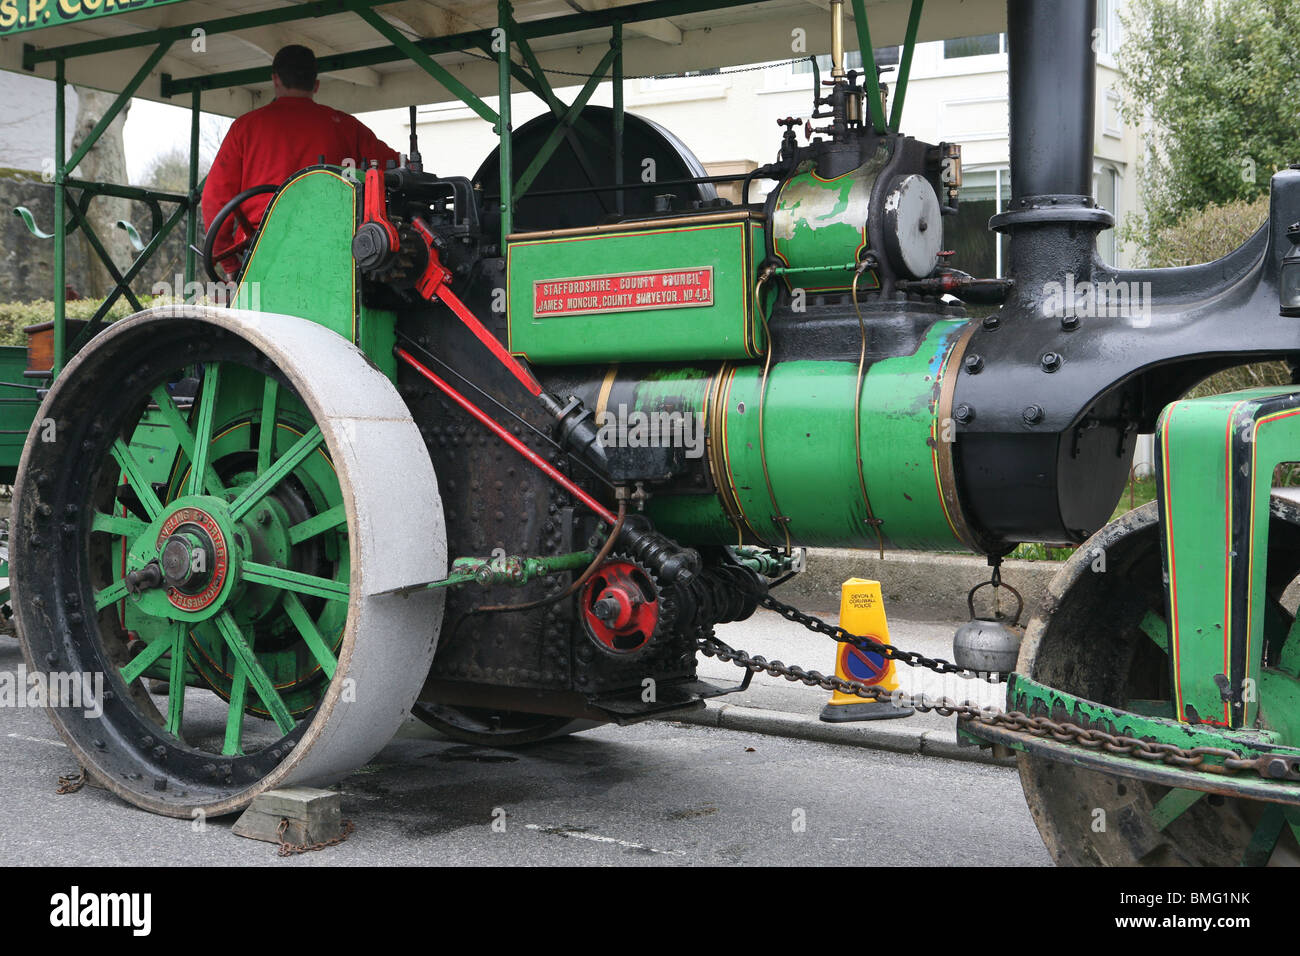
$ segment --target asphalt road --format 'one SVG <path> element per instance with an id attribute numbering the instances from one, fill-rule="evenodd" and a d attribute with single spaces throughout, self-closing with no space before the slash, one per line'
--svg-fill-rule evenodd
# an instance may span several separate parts
<path id="1" fill-rule="evenodd" d="M 358 827 L 349 842 L 327 851 L 280 860 L 271 846 L 231 835 L 231 817 L 204 825 L 146 814 L 93 787 L 63 797 L 54 793 L 57 777 L 76 768 L 41 710 L 0 708 L 0 860 L 11 865 L 217 864 L 299 866 L 374 864 L 509 865 L 821 865 L 870 861 L 879 864 L 1049 864 L 1023 801 L 1015 772 L 1004 768 L 742 733 L 663 721 L 625 728 L 607 727 L 511 752 L 455 744 L 412 722 L 367 766 L 342 782 L 344 812 Z M 22 657 L 15 641 L 0 637 L 0 671 L 15 671 Z M 805 690 L 816 707 L 819 693 Z M 504 815 L 504 832 L 492 825 Z"/>

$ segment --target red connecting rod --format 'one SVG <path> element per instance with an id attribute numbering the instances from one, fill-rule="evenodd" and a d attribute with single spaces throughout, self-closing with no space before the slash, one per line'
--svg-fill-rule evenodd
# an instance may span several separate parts
<path id="1" fill-rule="evenodd" d="M 444 302 L 451 310 L 533 396 L 539 398 L 542 394 L 542 387 L 530 371 L 517 361 L 501 343 L 482 323 L 447 285 L 452 273 L 443 265 L 435 244 L 434 233 L 423 220 L 417 217 L 412 220 L 413 227 L 424 243 L 429 259 L 424 273 L 417 283 L 417 289 L 426 300 L 438 299 Z"/>
<path id="2" fill-rule="evenodd" d="M 399 346 L 395 350 L 394 354 L 425 378 L 537 468 L 587 506 L 604 521 L 612 526 L 618 520 L 615 515 L 508 431 L 481 410 L 408 352 Z"/>

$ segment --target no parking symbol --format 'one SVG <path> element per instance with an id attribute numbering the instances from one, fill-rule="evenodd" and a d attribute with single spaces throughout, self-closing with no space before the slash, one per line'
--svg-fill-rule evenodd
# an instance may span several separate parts
<path id="1" fill-rule="evenodd" d="M 864 650 L 850 644 L 842 644 L 839 653 L 838 670 L 842 675 L 859 682 L 870 685 L 878 683 L 888 674 L 888 664 L 883 655 L 878 652 Z"/>

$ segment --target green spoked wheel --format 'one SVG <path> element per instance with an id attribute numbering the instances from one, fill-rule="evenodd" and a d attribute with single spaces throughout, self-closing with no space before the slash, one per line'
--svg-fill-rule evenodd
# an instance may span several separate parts
<path id="1" fill-rule="evenodd" d="M 299 318 L 193 307 L 152 310 L 116 324 L 83 349 L 51 388 L 25 449 L 16 489 L 13 578 L 17 624 L 30 668 L 88 689 L 81 700 L 51 701 L 50 716 L 79 759 L 109 787 L 138 806 L 177 816 L 238 810 L 260 791 L 287 784 L 331 781 L 362 764 L 389 740 L 416 698 L 432 659 L 441 620 L 441 592 L 394 595 L 392 590 L 445 577 L 445 533 L 436 483 L 421 438 L 395 388 L 353 345 L 331 332 Z M 98 686 L 99 700 L 83 699 Z"/>
<path id="2" fill-rule="evenodd" d="M 1016 670 L 1034 680 L 1088 700 L 1153 716 L 1173 717 L 1157 504 L 1153 502 L 1121 517 L 1084 544 L 1055 577 L 1041 611 L 1028 628 Z M 1047 847 L 1059 864 L 1075 865 L 1144 866 L 1189 865 L 1262 865 L 1296 861 L 1300 817 L 1292 807 L 1105 774 L 1068 763 L 1018 752 L 1017 760 L 1027 803 Z M 1275 497 L 1271 509 L 1267 578 L 1269 605 L 1265 636 L 1272 668 L 1295 666 L 1296 607 L 1287 590 L 1300 574 L 1300 509 Z M 1266 671 L 1260 683 L 1260 709 L 1266 727 L 1286 724 L 1288 698 L 1283 690 L 1296 675 Z M 1105 555 L 1104 573 L 1092 568 L 1099 548 Z"/>
<path id="3" fill-rule="evenodd" d="M 174 454 L 164 499 L 165 530 L 172 537 L 204 537 L 185 516 L 224 514 L 236 537 L 242 561 L 237 577 L 245 584 L 227 611 L 258 652 L 259 662 L 290 715 L 297 718 L 311 710 L 333 673 L 346 617 L 350 570 L 345 515 L 338 478 L 324 446 L 324 436 L 296 397 L 282 392 L 279 381 L 244 366 L 213 362 L 199 368 L 191 411 L 209 434 L 206 441 L 211 471 L 199 491 L 218 500 L 210 511 L 203 511 L 189 456 Z M 239 665 L 209 607 L 196 609 L 186 640 L 187 667 L 226 700 L 245 686 Z M 141 595 L 139 603 L 125 603 L 127 629 L 144 635 L 174 608 L 187 609 L 205 601 L 217 582 L 214 576 L 194 573 L 190 585 L 167 591 L 165 603 L 156 596 Z M 175 401 L 162 386 L 153 393 L 150 413 L 156 428 L 141 432 L 144 443 L 158 441 L 158 425 L 168 439 L 185 435 L 189 426 Z M 156 561 L 158 539 L 147 537 L 137 549 L 122 535 L 122 547 L 139 562 Z M 246 696 L 246 712 L 276 721 L 278 705 L 259 695 Z M 174 560 L 203 563 L 215 539 L 209 536 L 198 551 L 173 544 Z M 201 408 L 209 396 L 219 396 L 211 422 L 204 419 Z"/>

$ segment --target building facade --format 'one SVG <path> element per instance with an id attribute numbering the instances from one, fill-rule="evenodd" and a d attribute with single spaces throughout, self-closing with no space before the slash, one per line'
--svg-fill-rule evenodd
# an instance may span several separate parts
<path id="1" fill-rule="evenodd" d="M 945 220 L 945 247 L 956 250 L 953 264 L 975 275 L 1002 275 L 1003 243 L 987 231 L 987 222 L 1010 197 L 1007 62 L 1005 33 L 917 44 L 902 117 L 902 132 L 928 142 L 950 141 L 962 144 L 964 180 L 959 216 Z M 812 109 L 813 72 L 809 60 L 708 71 L 685 76 L 628 78 L 625 85 L 625 108 L 660 124 L 684 141 L 712 175 L 744 173 L 775 158 L 780 142 L 779 118 L 808 118 Z M 1136 178 L 1140 146 L 1138 130 L 1124 125 L 1120 110 L 1117 61 L 1120 44 L 1119 0 L 1097 0 L 1097 99 L 1093 196 L 1120 221 L 1139 202 Z M 471 176 L 497 143 L 489 125 L 459 102 L 419 108 L 417 124 L 426 167 L 445 175 Z M 390 110 L 361 116 L 393 147 L 403 149 L 409 137 L 406 110 Z M 1111 229 L 1099 236 L 1099 252 L 1107 262 L 1127 267 L 1133 260 Z M 515 95 L 512 107 L 515 128 L 546 110 L 536 96 Z M 898 47 L 877 50 L 877 63 L 898 62 Z M 610 84 L 602 84 L 590 102 L 611 105 Z M 861 57 L 851 52 L 845 66 L 861 70 Z M 557 90 L 562 100 L 571 101 L 578 87 Z M 892 94 L 893 70 L 883 74 L 887 92 Z M 770 184 L 756 183 L 750 195 L 759 197 Z M 820 58 L 823 75 L 829 71 L 829 56 Z M 734 199 L 725 187 L 719 187 L 719 193 Z"/>

